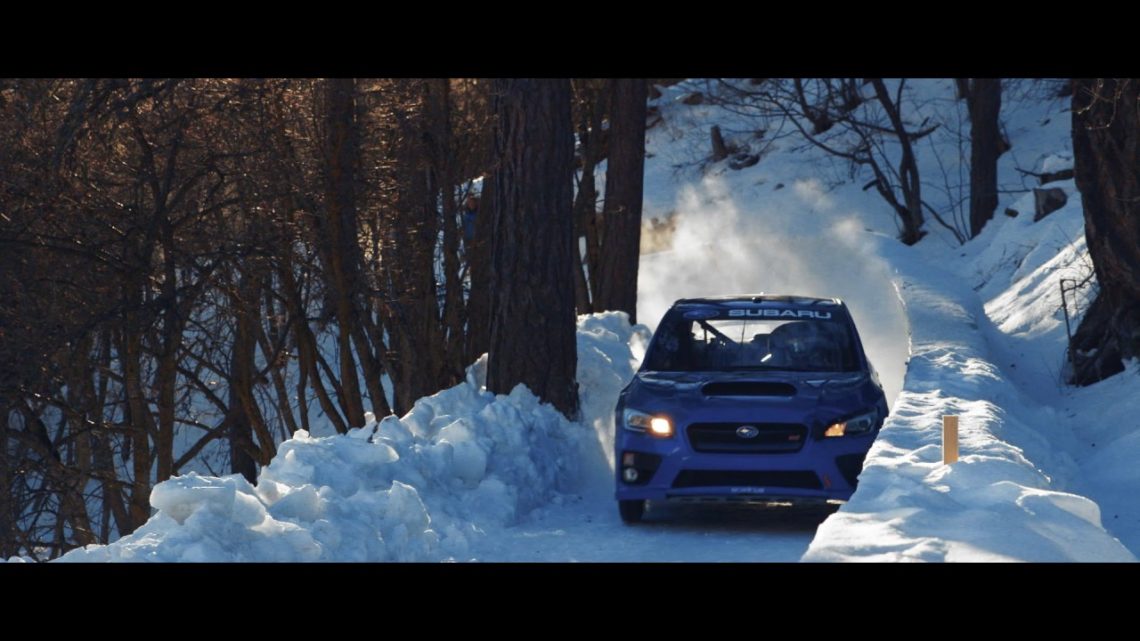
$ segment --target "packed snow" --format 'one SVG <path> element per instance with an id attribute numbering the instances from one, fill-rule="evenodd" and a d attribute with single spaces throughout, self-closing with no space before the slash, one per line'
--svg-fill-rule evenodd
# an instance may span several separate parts
<path id="1" fill-rule="evenodd" d="M 781 139 L 770 144 L 758 165 L 734 172 L 719 164 L 696 169 L 694 150 L 707 146 L 709 125 L 720 124 L 731 142 L 748 146 L 747 120 L 714 105 L 683 106 L 679 99 L 703 84 L 690 82 L 666 88 L 656 102 L 666 121 L 648 134 L 645 219 L 675 215 L 676 229 L 668 249 L 641 257 L 637 326 L 620 313 L 582 316 L 577 331 L 582 419 L 571 423 L 522 387 L 499 397 L 483 389 L 485 360 L 473 364 L 464 383 L 419 401 L 405 417 L 389 417 L 342 436 L 294 435 L 252 486 L 241 478 L 186 475 L 155 486 L 151 499 L 155 513 L 144 527 L 112 544 L 72 551 L 64 561 L 625 561 L 670 560 L 733 561 L 1133 561 L 1140 542 L 1140 472 L 1130 457 L 1140 449 L 1134 390 L 1140 362 L 1102 383 L 1078 390 L 1062 384 L 1066 340 L 1057 279 L 1090 280 L 1079 195 L 1071 180 L 1053 184 L 1068 194 L 1067 206 L 1034 224 L 1032 184 L 1017 168 L 1041 172 L 1071 167 L 1067 105 L 1058 101 L 1003 99 L 1002 119 L 1013 146 L 998 165 L 1003 192 L 996 215 L 980 237 L 961 246 L 929 220 L 930 236 L 912 248 L 896 241 L 893 214 L 877 195 L 821 154 Z M 617 395 L 638 366 L 653 326 L 674 299 L 686 296 L 761 292 L 837 296 L 847 301 L 888 394 L 891 414 L 869 455 L 853 499 L 833 514 L 779 508 L 652 505 L 642 526 L 621 525 L 612 496 L 612 411 Z M 957 160 L 963 116 L 948 80 L 912 81 L 907 95 L 920 112 L 949 124 L 925 142 L 920 168 L 927 180 L 945 179 L 943 193 L 931 197 L 944 210 L 961 207 Z M 941 417 L 960 416 L 960 462 L 941 463 Z M 1086 309 L 1095 283 L 1078 291 L 1070 313 Z"/>

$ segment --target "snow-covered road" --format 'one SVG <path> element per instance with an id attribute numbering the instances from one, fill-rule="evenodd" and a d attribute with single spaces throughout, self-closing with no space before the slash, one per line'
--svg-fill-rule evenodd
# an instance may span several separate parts
<path id="1" fill-rule="evenodd" d="M 803 556 L 819 525 L 831 511 L 755 505 L 686 505 L 654 503 L 641 524 L 630 526 L 621 524 L 614 501 L 588 500 L 576 505 L 540 510 L 519 525 L 487 539 L 478 549 L 478 558 L 487 561 L 523 562 L 533 561 L 600 562 L 796 562 Z"/>

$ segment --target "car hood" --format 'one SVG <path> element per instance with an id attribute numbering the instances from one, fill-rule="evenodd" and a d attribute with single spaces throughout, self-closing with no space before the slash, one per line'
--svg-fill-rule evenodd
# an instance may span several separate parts
<path id="1" fill-rule="evenodd" d="M 826 425 L 881 406 L 882 390 L 866 372 L 790 372 L 786 371 L 672 372 L 643 371 L 638 373 L 623 394 L 623 407 L 669 415 L 676 423 L 745 421 L 752 422 L 801 423 L 811 427 Z"/>

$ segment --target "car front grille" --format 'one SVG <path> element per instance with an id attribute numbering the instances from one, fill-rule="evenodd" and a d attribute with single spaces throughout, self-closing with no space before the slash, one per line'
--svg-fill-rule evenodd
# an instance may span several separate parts
<path id="1" fill-rule="evenodd" d="M 816 473 L 809 471 L 731 471 L 709 470 L 683 470 L 677 476 L 672 485 L 673 489 L 704 487 L 713 487 L 736 486 L 780 488 L 823 489 Z"/>
<path id="2" fill-rule="evenodd" d="M 690 444 L 695 451 L 705 453 L 796 453 L 802 448 L 807 435 L 807 428 L 801 424 L 779 423 L 733 423 L 695 423 L 688 426 L 687 431 Z M 747 438 L 752 432 L 756 435 Z"/>

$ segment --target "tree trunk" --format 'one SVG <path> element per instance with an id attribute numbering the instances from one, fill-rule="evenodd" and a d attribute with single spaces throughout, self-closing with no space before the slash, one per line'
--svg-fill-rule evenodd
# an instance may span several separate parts
<path id="1" fill-rule="evenodd" d="M 310 385 L 317 397 L 320 407 L 337 432 L 341 434 L 346 433 L 349 427 L 333 402 L 324 385 L 317 362 L 319 356 L 316 339 L 310 326 L 304 302 L 301 296 L 299 285 L 293 272 L 294 266 L 290 261 L 286 261 L 278 270 L 280 282 L 284 291 L 284 301 L 288 307 L 290 315 L 295 319 L 293 324 L 298 354 L 298 371 L 297 394 L 301 402 L 300 415 L 303 429 L 308 430 L 308 413 L 305 408 L 306 384 Z"/>
<path id="2" fill-rule="evenodd" d="M 966 98 L 971 125 L 970 206 L 971 237 L 977 236 L 987 222 L 991 220 L 998 205 L 997 184 L 997 164 L 1001 151 L 1001 137 L 999 129 L 999 118 L 1001 102 L 1001 80 L 997 78 L 974 78 Z"/>
<path id="3" fill-rule="evenodd" d="M 349 427 L 364 426 L 363 405 L 352 346 L 352 328 L 356 314 L 354 299 L 357 289 L 355 281 L 358 277 L 355 178 L 357 151 L 353 98 L 356 83 L 352 78 L 326 79 L 326 135 L 325 210 L 321 258 L 329 277 L 327 281 L 334 296 L 338 330 L 337 342 L 340 381 L 343 394 L 341 401 Z"/>
<path id="4" fill-rule="evenodd" d="M 7 558 L 16 554 L 14 502 L 12 498 L 11 483 L 11 467 L 9 463 L 9 410 L 5 396 L 0 395 L 0 558 Z"/>
<path id="5" fill-rule="evenodd" d="M 903 195 L 902 208 L 896 205 L 896 209 L 903 223 L 903 234 L 901 240 L 908 245 L 915 245 L 925 234 L 922 228 L 924 223 L 924 215 L 922 210 L 921 183 L 911 140 L 900 113 L 899 106 L 892 100 L 884 82 L 881 78 L 872 78 L 871 82 L 881 105 L 886 113 L 900 145 L 901 154 L 898 167 L 899 185 Z"/>
<path id="6" fill-rule="evenodd" d="M 599 269 L 600 251 L 598 241 L 596 201 L 597 197 L 595 170 L 601 148 L 602 107 L 594 94 L 589 94 L 583 89 L 584 96 L 579 99 L 580 113 L 577 131 L 579 144 L 578 148 L 581 164 L 581 174 L 573 206 L 575 246 L 574 256 L 575 296 L 577 313 L 585 314 L 594 312 L 593 299 L 597 294 L 596 283 Z M 581 244 L 585 244 L 585 256 L 582 252 Z"/>
<path id="7" fill-rule="evenodd" d="M 438 183 L 430 167 L 430 151 L 434 138 L 425 104 L 425 81 L 401 81 L 391 90 L 395 98 L 391 107 L 388 178 L 391 186 L 390 194 L 381 204 L 384 222 L 382 251 L 382 262 L 388 302 L 384 325 L 389 334 L 388 346 L 395 355 L 394 409 L 397 414 L 407 413 L 419 398 L 435 393 L 441 389 L 444 344 L 434 270 L 435 249 L 439 231 Z"/>
<path id="8" fill-rule="evenodd" d="M 451 124 L 451 95 L 449 79 L 443 78 L 425 83 L 427 91 L 425 98 L 430 110 L 431 129 L 436 132 L 437 141 L 433 156 L 441 194 L 441 209 L 444 296 L 443 327 L 446 338 L 443 345 L 443 371 L 438 382 L 442 387 L 449 387 L 462 381 L 465 364 L 463 360 L 465 313 L 462 278 L 460 271 L 460 244 L 461 228 L 458 220 L 459 210 L 456 200 L 456 190 L 459 179 L 456 172 L 455 145 Z"/>
<path id="9" fill-rule="evenodd" d="M 1122 371 L 1121 359 L 1140 356 L 1140 192 L 1140 81 L 1133 79 L 1079 79 L 1074 82 L 1072 120 L 1075 179 L 1082 196 L 1087 244 L 1099 286 L 1098 297 L 1086 314 L 1073 339 L 1073 383 L 1087 385 Z"/>
<path id="10" fill-rule="evenodd" d="M 131 530 L 131 520 L 124 497 L 124 484 L 116 472 L 112 444 L 114 437 L 104 424 L 102 411 L 113 403 L 109 402 L 110 379 L 108 373 L 112 371 L 112 331 L 104 330 L 99 335 L 100 351 L 96 371 L 99 375 L 95 407 L 100 409 L 99 427 L 104 428 L 96 431 L 93 446 L 93 464 L 95 475 L 102 481 L 102 499 L 104 507 L 114 517 L 116 530 L 120 536 Z M 108 536 L 101 536 L 100 540 L 104 543 L 108 542 Z M 104 523 L 103 530 L 109 532 L 109 524 Z"/>
<path id="11" fill-rule="evenodd" d="M 711 129 L 711 140 L 712 152 L 711 161 L 718 162 L 728 157 L 729 151 L 720 129 L 718 125 L 713 125 Z M 608 191 L 608 183 L 607 185 L 607 193 Z"/>
<path id="12" fill-rule="evenodd" d="M 588 226 L 593 225 L 596 217 L 593 190 L 593 167 L 584 169 L 573 208 L 573 213 L 575 224 L 573 253 L 574 265 L 573 273 L 574 277 L 575 305 L 578 314 L 588 314 L 594 312 L 591 293 L 587 275 L 589 257 L 593 255 L 590 244 L 594 235 L 587 232 Z M 588 197 L 586 191 L 591 192 Z M 589 199 L 587 210 L 587 198 Z"/>
<path id="13" fill-rule="evenodd" d="M 645 79 L 616 79 L 614 84 L 609 153 L 606 178 L 605 205 L 603 218 L 605 250 L 602 257 L 600 288 L 595 305 L 597 310 L 618 310 L 627 312 L 631 322 L 636 322 L 637 287 L 643 194 L 645 143 L 646 101 L 647 88 Z"/>
<path id="14" fill-rule="evenodd" d="M 968 100 L 970 96 L 970 78 L 955 78 L 956 94 L 956 98 L 959 100 Z"/>
<path id="15" fill-rule="evenodd" d="M 614 79 L 579 79 L 572 82 L 572 115 L 576 115 L 575 125 L 578 141 L 576 152 L 580 161 L 581 177 L 575 197 L 573 211 L 575 230 L 575 301 L 578 314 L 591 313 L 600 309 L 596 305 L 600 290 L 600 276 L 602 272 L 603 234 L 601 215 L 597 208 L 598 193 L 596 183 L 596 168 L 598 163 L 607 158 L 611 132 L 603 126 L 612 110 Z"/>
<path id="16" fill-rule="evenodd" d="M 573 281 L 573 221 L 572 217 L 573 139 L 571 125 L 569 80 L 504 79 L 495 81 L 494 109 L 497 119 L 493 200 L 489 211 L 494 223 L 491 238 L 491 328 L 488 373 L 488 390 L 507 394 L 520 382 L 528 386 L 531 391 L 570 418 L 577 417 L 576 344 Z"/>
<path id="17" fill-rule="evenodd" d="M 261 302 L 265 307 L 266 325 L 259 324 L 256 328 L 258 344 L 267 360 L 284 343 L 287 326 L 284 321 L 285 309 L 282 305 L 281 315 L 277 315 L 277 302 L 272 289 L 272 278 L 267 277 L 261 295 Z M 298 428 L 286 384 L 284 372 L 287 371 L 287 354 L 279 353 L 276 362 L 268 369 L 277 401 L 277 410 L 285 424 L 286 432 L 281 435 L 283 439 L 291 438 Z"/>
<path id="18" fill-rule="evenodd" d="M 228 383 L 229 443 L 230 447 L 231 473 L 242 474 L 251 484 L 256 483 L 258 458 L 254 441 L 254 418 L 251 414 L 247 399 L 252 399 L 255 362 L 255 328 L 256 318 L 254 310 L 258 308 L 256 280 L 248 274 L 241 274 L 238 289 L 239 295 L 233 303 L 235 326 Z"/>
<path id="19" fill-rule="evenodd" d="M 151 427 L 152 418 L 143 392 L 140 335 L 137 307 L 132 307 L 126 314 L 127 320 L 123 329 L 121 351 L 123 355 L 123 383 L 127 400 L 126 407 L 130 433 L 129 445 L 132 462 L 133 481 L 131 486 L 130 503 L 131 531 L 146 521 L 150 515 L 149 497 L 151 488 L 151 463 L 150 436 L 155 430 Z M 137 301 L 136 290 L 128 293 L 128 300 Z"/>
<path id="20" fill-rule="evenodd" d="M 173 474 L 175 418 L 175 399 L 178 361 L 180 356 L 184 322 L 179 307 L 176 264 L 176 251 L 173 226 L 166 211 L 157 213 L 163 252 L 162 308 L 161 352 L 158 356 L 158 366 L 155 374 L 157 391 L 157 432 L 155 438 L 156 484 L 169 479 Z"/>
<path id="21" fill-rule="evenodd" d="M 465 361 L 471 363 L 489 351 L 491 328 L 491 267 L 490 242 L 493 226 L 490 204 L 494 198 L 495 187 L 489 175 L 484 181 L 481 195 L 479 212 L 476 217 L 474 236 L 468 247 L 468 259 L 471 287 L 468 302 L 468 328 L 466 340 Z"/>

